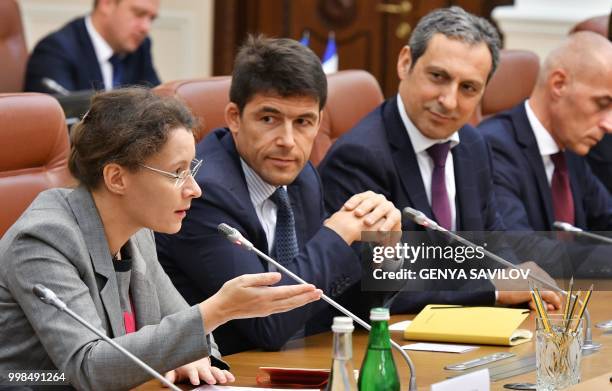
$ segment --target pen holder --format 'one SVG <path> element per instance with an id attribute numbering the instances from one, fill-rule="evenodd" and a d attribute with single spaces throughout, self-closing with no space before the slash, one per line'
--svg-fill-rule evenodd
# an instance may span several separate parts
<path id="1" fill-rule="evenodd" d="M 549 315 L 547 318 L 548 326 L 543 318 L 536 317 L 536 374 L 538 391 L 546 391 L 561 390 L 580 382 L 580 371 L 583 327 L 581 318 L 571 318 L 566 321 L 562 315 Z"/>

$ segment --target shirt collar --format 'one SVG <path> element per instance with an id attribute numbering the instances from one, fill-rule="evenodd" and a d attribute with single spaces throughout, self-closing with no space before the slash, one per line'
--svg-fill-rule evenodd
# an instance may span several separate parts
<path id="1" fill-rule="evenodd" d="M 549 132 L 542 124 L 537 117 L 531 108 L 529 104 L 529 100 L 526 100 L 524 104 L 526 112 L 527 117 L 534 134 L 538 148 L 540 152 L 541 156 L 548 156 L 556 153 L 560 151 L 558 146 Z"/>
<path id="2" fill-rule="evenodd" d="M 244 173 L 250 197 L 254 205 L 260 205 L 266 200 L 275 192 L 278 187 L 268 183 L 264 180 L 241 158 L 240 159 L 241 165 Z"/>
<path id="3" fill-rule="evenodd" d="M 85 19 L 85 25 L 94 48 L 95 53 L 99 63 L 103 63 L 109 60 L 112 56 L 114 52 L 111 47 L 98 32 L 95 28 L 91 20 L 91 15 L 88 15 Z"/>
<path id="4" fill-rule="evenodd" d="M 425 136 L 418 130 L 407 114 L 401 97 L 398 93 L 397 98 L 398 108 L 400 116 L 410 138 L 415 154 L 417 154 L 425 151 L 430 147 L 437 143 L 443 143 L 449 141 L 452 148 L 459 144 L 460 141 L 458 132 L 455 132 L 450 136 L 444 139 L 432 139 Z"/>

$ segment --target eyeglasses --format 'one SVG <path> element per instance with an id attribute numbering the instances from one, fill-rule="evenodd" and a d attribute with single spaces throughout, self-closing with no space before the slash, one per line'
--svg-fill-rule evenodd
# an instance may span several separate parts
<path id="1" fill-rule="evenodd" d="M 169 178 L 175 179 L 175 187 L 179 188 L 183 186 L 189 176 L 195 177 L 203 162 L 203 160 L 193 159 L 190 164 L 190 168 L 182 171 L 177 174 L 158 169 L 148 166 L 144 164 L 140 164 L 141 167 L 148 169 L 157 173 L 165 176 Z"/>

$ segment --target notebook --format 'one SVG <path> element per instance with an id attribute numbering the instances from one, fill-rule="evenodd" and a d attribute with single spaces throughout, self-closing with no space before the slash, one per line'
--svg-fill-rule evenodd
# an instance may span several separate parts
<path id="1" fill-rule="evenodd" d="M 494 345 L 513 346 L 530 341 L 532 337 L 532 331 L 518 328 L 529 315 L 529 310 L 494 307 L 466 307 L 446 305 L 428 305 L 419 313 L 404 331 L 404 338 L 410 340 Z"/>

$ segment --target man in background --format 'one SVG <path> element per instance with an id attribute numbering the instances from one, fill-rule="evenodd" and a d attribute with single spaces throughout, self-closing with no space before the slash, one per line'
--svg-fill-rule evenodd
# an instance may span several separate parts
<path id="1" fill-rule="evenodd" d="M 401 210 L 410 207 L 420 210 L 446 229 L 456 231 L 503 231 L 504 226 L 498 213 L 492 186 L 489 152 L 483 137 L 468 123 L 499 60 L 500 39 L 490 23 L 457 7 L 437 9 L 422 18 L 411 35 L 410 42 L 399 51 L 397 70 L 400 81 L 398 94 L 386 101 L 367 116 L 350 131 L 336 141 L 319 167 L 324 188 L 326 205 L 330 211 L 341 207 L 352 194 L 368 190 L 382 194 Z M 430 303 L 447 303 L 480 305 L 505 304 L 509 305 L 529 301 L 528 292 L 498 290 L 489 281 L 473 280 L 462 286 L 460 281 L 437 281 L 438 285 L 419 292 L 403 292 L 396 297 L 392 307 L 393 312 L 413 312 Z M 410 220 L 404 219 L 402 226 L 403 231 L 424 231 Z M 558 305 L 559 298 L 551 293 L 550 301 Z M 436 243 L 444 240 L 436 237 Z"/>
<path id="2" fill-rule="evenodd" d="M 612 230 L 612 197 L 586 163 L 584 156 L 608 133 L 612 133 L 612 44 L 605 38 L 592 32 L 582 31 L 569 36 L 562 45 L 549 54 L 544 63 L 534 89 L 529 99 L 507 111 L 496 115 L 480 124 L 479 128 L 492 147 L 495 189 L 499 210 L 508 229 L 546 231 L 553 230 L 553 221 L 566 222 L 583 229 Z"/>
<path id="3" fill-rule="evenodd" d="M 160 83 L 152 62 L 151 53 L 151 41 L 148 36 L 152 23 L 158 15 L 159 0 L 95 0 L 92 13 L 88 16 L 77 18 L 44 38 L 36 45 L 28 61 L 26 73 L 25 90 L 38 92 L 55 93 L 84 90 L 109 90 L 125 85 L 141 85 L 154 86 Z"/>
<path id="4" fill-rule="evenodd" d="M 553 231 L 555 221 L 568 223 L 584 230 L 607 231 L 612 230 L 612 196 L 591 170 L 584 157 L 606 134 L 612 132 L 612 44 L 605 38 L 592 32 L 582 31 L 569 36 L 562 45 L 550 53 L 544 62 L 534 90 L 528 100 L 481 123 L 479 127 L 492 148 L 494 186 L 499 210 L 507 229 L 514 231 Z M 538 262 L 548 271 L 556 275 L 568 274 L 585 277 L 600 277 L 612 275 L 612 264 L 609 259 L 609 247 L 596 247 L 589 243 L 564 240 L 541 241 L 524 249 L 535 253 L 535 255 L 526 254 L 530 259 L 541 258 Z"/>

